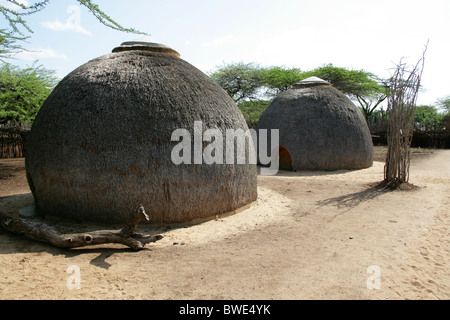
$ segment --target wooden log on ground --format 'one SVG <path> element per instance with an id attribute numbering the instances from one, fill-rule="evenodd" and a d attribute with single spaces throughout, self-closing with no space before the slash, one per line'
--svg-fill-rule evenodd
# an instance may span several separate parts
<path id="1" fill-rule="evenodd" d="M 45 242 L 59 248 L 72 248 L 109 243 L 119 243 L 127 246 L 134 250 L 139 250 L 144 248 L 147 243 L 158 241 L 163 238 L 160 234 L 154 236 L 141 234 L 134 231 L 141 220 L 149 221 L 149 217 L 145 212 L 143 205 L 139 205 L 130 216 L 129 222 L 125 227 L 120 230 L 108 230 L 94 231 L 85 233 L 61 234 L 50 226 L 40 222 L 29 221 L 21 218 L 13 218 L 0 211 L 0 226 L 4 229 L 14 234 L 24 236 L 30 239 Z"/>

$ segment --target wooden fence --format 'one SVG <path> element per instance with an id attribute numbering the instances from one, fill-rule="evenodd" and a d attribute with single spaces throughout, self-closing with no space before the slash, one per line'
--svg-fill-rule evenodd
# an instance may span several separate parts
<path id="1" fill-rule="evenodd" d="M 25 156 L 26 143 L 26 139 L 29 132 L 29 130 L 25 130 L 17 128 L 11 128 L 7 129 L 3 128 L 0 128 L 0 158 L 19 158 Z"/>

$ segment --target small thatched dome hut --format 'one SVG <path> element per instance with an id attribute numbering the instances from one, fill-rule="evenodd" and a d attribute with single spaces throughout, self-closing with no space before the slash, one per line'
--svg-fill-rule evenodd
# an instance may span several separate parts
<path id="1" fill-rule="evenodd" d="M 370 167 L 373 163 L 373 146 L 370 133 L 364 117 L 348 97 L 327 82 L 317 77 L 311 77 L 296 84 L 291 88 L 280 94 L 275 98 L 261 116 L 258 125 L 257 129 L 279 129 L 280 158 L 279 165 L 281 169 L 296 170 L 324 170 L 357 169 Z"/>
<path id="2" fill-rule="evenodd" d="M 201 121 L 204 129 L 215 128 L 223 132 L 227 129 L 248 129 L 244 118 L 233 101 L 220 86 L 199 70 L 180 58 L 177 52 L 165 46 L 153 43 L 131 42 L 122 44 L 111 53 L 92 60 L 67 75 L 57 86 L 40 109 L 29 136 L 26 163 L 28 181 L 34 196 L 36 208 L 44 214 L 86 221 L 124 222 L 137 205 L 143 204 L 153 223 L 177 223 L 209 218 L 238 209 L 255 201 L 257 197 L 256 164 L 174 164 L 171 157 L 172 149 L 180 142 L 171 140 L 175 129 L 186 129 L 194 138 L 194 121 Z"/>

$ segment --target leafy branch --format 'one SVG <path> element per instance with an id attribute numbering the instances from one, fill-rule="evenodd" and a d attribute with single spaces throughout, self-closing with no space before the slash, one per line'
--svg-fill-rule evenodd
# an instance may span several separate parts
<path id="1" fill-rule="evenodd" d="M 0 15 L 8 22 L 10 29 L 0 29 L 0 58 L 10 58 L 12 53 L 14 53 L 18 50 L 24 50 L 21 45 L 17 44 L 17 41 L 24 41 L 30 37 L 25 34 L 29 33 L 33 33 L 33 31 L 28 25 L 26 21 L 26 17 L 41 11 L 52 1 L 48 0 L 37 1 L 29 5 L 26 5 L 16 0 L 5 0 L 8 2 L 4 5 L 0 5 Z M 89 0 L 76 0 L 79 4 L 87 8 L 95 17 L 100 23 L 114 30 L 130 33 L 147 35 L 148 34 L 132 28 L 127 28 L 122 26 L 101 10 L 98 5 Z"/>
<path id="2" fill-rule="evenodd" d="M 147 34 L 147 33 L 139 31 L 133 28 L 126 28 L 122 26 L 115 21 L 102 11 L 100 10 L 99 6 L 95 4 L 90 0 L 77 0 L 80 4 L 86 7 L 99 21 L 99 22 L 108 27 L 115 30 L 136 34 L 148 35 Z"/>

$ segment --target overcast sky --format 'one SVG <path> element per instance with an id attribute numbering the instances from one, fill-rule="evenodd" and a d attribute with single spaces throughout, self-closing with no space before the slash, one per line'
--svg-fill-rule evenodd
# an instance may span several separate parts
<path id="1" fill-rule="evenodd" d="M 178 51 L 184 59 L 206 73 L 221 65 L 236 62 L 255 62 L 262 66 L 276 66 L 295 67 L 306 71 L 330 63 L 336 66 L 369 71 L 381 77 L 388 77 L 391 69 L 404 57 L 407 64 L 415 64 L 421 57 L 425 45 L 429 39 L 422 82 L 424 91 L 419 94 L 418 104 L 435 104 L 437 99 L 450 95 L 450 86 L 446 78 L 450 71 L 449 55 L 450 43 L 450 0 L 375 0 L 214 0 L 95 0 L 101 9 L 122 25 L 148 33 L 153 41 L 165 44 Z M 28 24 L 34 32 L 24 47 L 31 51 L 19 54 L 13 64 L 30 65 L 36 58 L 44 67 L 55 70 L 61 78 L 77 67 L 96 57 L 106 54 L 124 41 L 137 40 L 140 36 L 112 30 L 99 23 L 88 11 L 74 0 L 54 0 L 42 11 L 27 18 Z M 3 21 L 0 27 L 7 26 Z"/>

